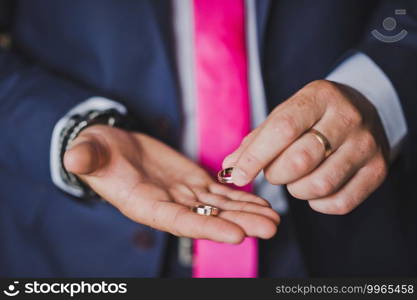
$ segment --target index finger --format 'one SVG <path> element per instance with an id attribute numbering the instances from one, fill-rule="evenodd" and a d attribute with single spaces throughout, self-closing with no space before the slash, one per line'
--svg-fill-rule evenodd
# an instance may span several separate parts
<path id="1" fill-rule="evenodd" d="M 235 152 L 241 152 L 232 172 L 233 183 L 239 186 L 246 185 L 255 178 L 257 174 L 302 134 L 309 129 L 320 119 L 324 112 L 324 104 L 319 101 L 315 101 L 315 97 L 298 93 L 274 109 L 270 115 L 265 121 L 257 135 L 247 144 L 244 150 L 238 148 Z"/>

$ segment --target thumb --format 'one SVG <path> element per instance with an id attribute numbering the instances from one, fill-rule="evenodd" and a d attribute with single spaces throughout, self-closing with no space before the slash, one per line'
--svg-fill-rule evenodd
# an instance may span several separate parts
<path id="1" fill-rule="evenodd" d="M 78 136 L 72 143 L 64 155 L 63 163 L 66 170 L 72 173 L 79 175 L 90 175 L 95 172 L 104 167 L 108 160 L 109 155 L 108 155 L 106 147 L 97 139 L 93 137 L 89 136 Z"/>

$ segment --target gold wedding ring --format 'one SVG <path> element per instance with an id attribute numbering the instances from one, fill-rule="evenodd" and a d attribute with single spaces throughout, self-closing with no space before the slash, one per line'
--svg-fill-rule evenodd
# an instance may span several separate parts
<path id="1" fill-rule="evenodd" d="M 200 215 L 209 216 L 217 216 L 219 213 L 219 209 L 213 206 L 205 205 L 197 205 L 192 208 L 192 211 Z"/>
<path id="2" fill-rule="evenodd" d="M 319 131 L 313 128 L 308 131 L 313 134 L 319 142 L 323 145 L 325 154 L 324 152 L 325 158 L 327 158 L 332 152 L 332 148 L 330 143 L 328 139 Z"/>
<path id="3" fill-rule="evenodd" d="M 222 183 L 232 183 L 232 174 L 233 168 L 231 167 L 222 170 L 218 172 L 217 177 L 219 182 Z"/>

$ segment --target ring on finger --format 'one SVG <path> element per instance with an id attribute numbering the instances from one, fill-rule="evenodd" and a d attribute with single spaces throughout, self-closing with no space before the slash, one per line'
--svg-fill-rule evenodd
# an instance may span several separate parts
<path id="1" fill-rule="evenodd" d="M 332 152 L 332 147 L 329 141 L 325 135 L 324 135 L 319 131 L 313 128 L 309 130 L 309 133 L 313 134 L 316 139 L 323 145 L 324 149 L 324 155 L 326 159 Z"/>

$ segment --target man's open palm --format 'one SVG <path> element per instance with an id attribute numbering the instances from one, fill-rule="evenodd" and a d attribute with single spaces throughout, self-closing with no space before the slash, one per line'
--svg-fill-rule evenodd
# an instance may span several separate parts
<path id="1" fill-rule="evenodd" d="M 246 192 L 238 191 L 217 183 L 199 166 L 168 146 L 146 135 L 126 131 L 102 125 L 96 125 L 86 129 L 77 137 L 64 157 L 64 163 L 67 170 L 77 175 L 96 192 L 132 220 L 175 235 L 231 243 L 239 243 L 247 236 L 270 238 L 275 234 L 279 218 L 278 214 L 271 209 L 267 201 Z M 220 216 L 200 216 L 189 209 L 198 204 L 207 204 L 220 208 Z"/>

